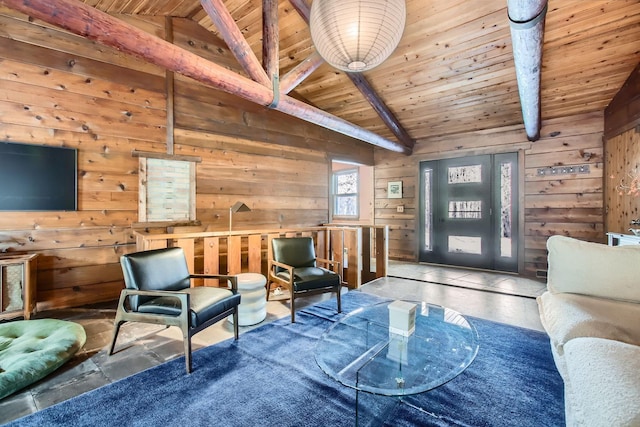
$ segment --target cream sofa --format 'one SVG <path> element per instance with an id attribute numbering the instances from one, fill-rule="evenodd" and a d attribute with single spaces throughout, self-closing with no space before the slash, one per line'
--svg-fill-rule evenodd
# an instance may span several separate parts
<path id="1" fill-rule="evenodd" d="M 567 426 L 640 426 L 640 245 L 615 247 L 578 240 L 562 236 L 552 236 L 547 243 L 549 268 L 548 273 L 547 291 L 537 299 L 542 323 L 550 338 L 552 351 L 557 368 L 564 381 Z"/>

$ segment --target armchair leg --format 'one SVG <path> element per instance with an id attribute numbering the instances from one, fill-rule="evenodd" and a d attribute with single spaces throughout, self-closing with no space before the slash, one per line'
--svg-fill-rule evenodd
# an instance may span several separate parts
<path id="1" fill-rule="evenodd" d="M 117 319 L 114 322 L 114 328 L 112 338 L 112 340 L 109 348 L 108 355 L 112 355 L 114 351 L 116 343 L 118 333 L 121 326 L 124 322 L 124 321 Z"/>
<path id="2" fill-rule="evenodd" d="M 341 313 L 341 285 L 338 285 L 336 292 L 337 304 L 337 312 L 340 313 Z"/>
<path id="3" fill-rule="evenodd" d="M 294 304 L 295 299 L 295 295 L 292 288 L 290 292 L 291 294 L 290 302 L 291 314 L 291 323 L 295 323 L 295 302 Z"/>
<path id="4" fill-rule="evenodd" d="M 238 340 L 239 336 L 239 324 L 238 326 L 239 321 L 238 306 L 236 306 L 233 313 L 233 322 L 234 336 L 235 340 Z"/>
<path id="5" fill-rule="evenodd" d="M 187 331 L 188 326 L 182 326 L 181 328 L 182 330 L 184 346 L 185 360 L 186 366 L 186 370 L 188 374 L 192 372 L 191 347 L 191 337 L 188 330 Z"/>

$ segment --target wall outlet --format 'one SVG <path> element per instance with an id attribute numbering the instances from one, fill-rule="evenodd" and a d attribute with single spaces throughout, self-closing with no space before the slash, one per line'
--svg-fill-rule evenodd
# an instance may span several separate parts
<path id="1" fill-rule="evenodd" d="M 403 213 L 404 211 L 404 205 L 400 205 L 398 206 L 397 207 L 397 212 L 399 213 Z"/>

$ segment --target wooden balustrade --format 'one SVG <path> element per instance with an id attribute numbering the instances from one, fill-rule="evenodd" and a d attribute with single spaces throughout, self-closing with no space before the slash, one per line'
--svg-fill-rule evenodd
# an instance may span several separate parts
<path id="1" fill-rule="evenodd" d="M 227 232 L 194 231 L 194 227 L 181 227 L 172 229 L 168 232 L 146 231 L 135 231 L 137 251 L 179 246 L 184 249 L 191 273 L 216 274 L 222 273 L 236 274 L 244 272 L 259 272 L 267 276 L 268 261 L 272 255 L 271 239 L 281 237 L 309 236 L 313 238 L 318 256 L 340 262 L 343 281 L 349 288 L 357 288 L 362 284 L 379 277 L 386 277 L 388 264 L 388 226 L 323 226 L 298 229 L 250 230 Z M 207 286 L 218 286 L 217 281 L 207 279 Z M 196 285 L 203 285 L 202 281 Z"/>

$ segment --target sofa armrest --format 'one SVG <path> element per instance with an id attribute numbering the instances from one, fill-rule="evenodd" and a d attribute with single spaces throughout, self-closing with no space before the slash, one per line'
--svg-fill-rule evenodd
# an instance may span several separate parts
<path id="1" fill-rule="evenodd" d="M 548 274 L 547 287 L 551 293 L 571 293 L 632 302 L 640 302 L 640 246 L 613 246 L 583 241 L 563 236 L 557 235 L 549 238 L 547 242 L 548 256 Z"/>

